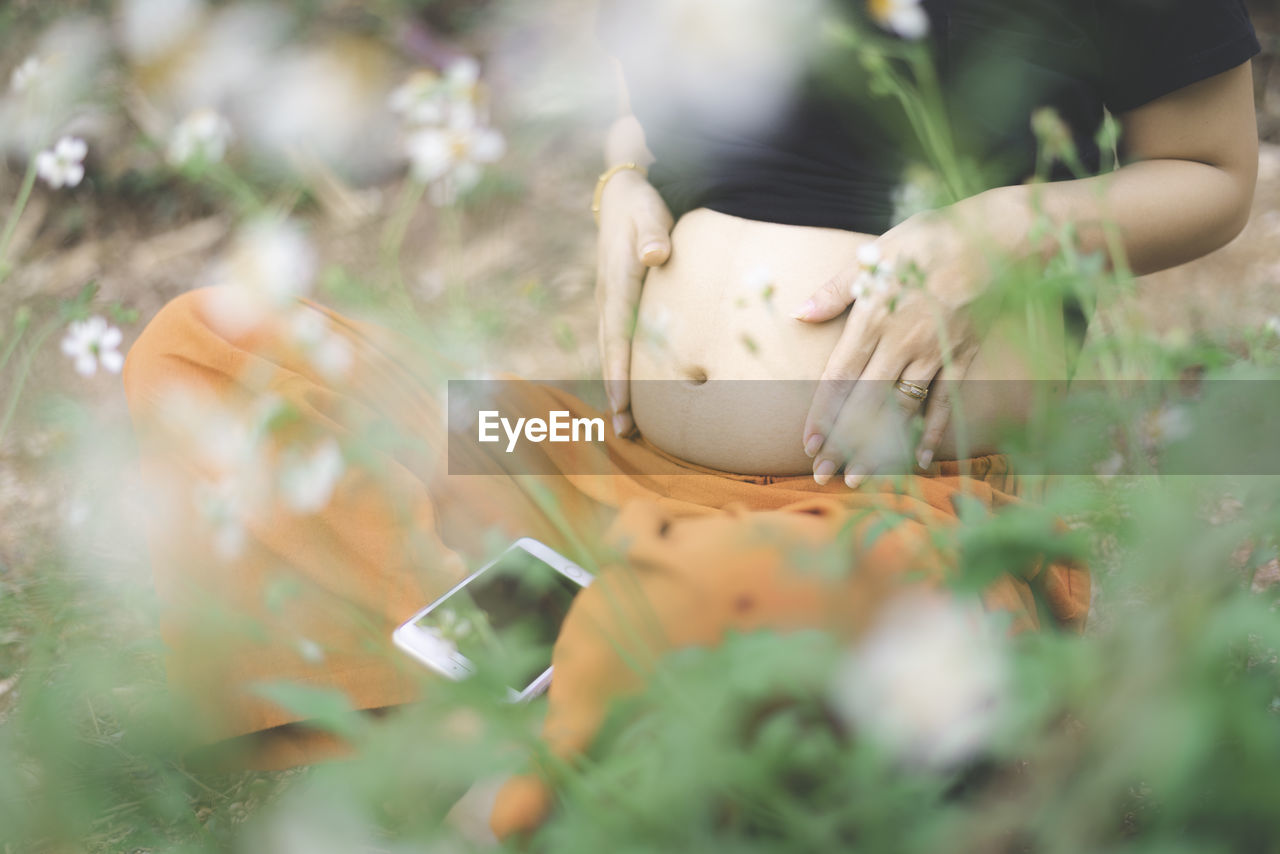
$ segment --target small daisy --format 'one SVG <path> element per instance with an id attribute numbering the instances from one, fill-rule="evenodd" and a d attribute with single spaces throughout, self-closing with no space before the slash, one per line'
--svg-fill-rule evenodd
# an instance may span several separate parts
<path id="1" fill-rule="evenodd" d="M 399 115 L 408 123 L 417 125 L 442 123 L 445 118 L 447 105 L 443 98 L 439 96 L 440 78 L 436 73 L 426 70 L 415 71 L 403 84 L 393 90 L 388 100 L 388 105 L 393 112 Z"/>
<path id="2" fill-rule="evenodd" d="M 1265 331 L 1275 336 L 1280 337 L 1280 316 L 1270 316 L 1266 321 L 1264 325 Z"/>
<path id="3" fill-rule="evenodd" d="M 285 500 L 290 508 L 299 513 L 314 513 L 322 509 L 329 503 L 335 487 L 345 468 L 343 456 L 336 440 L 328 439 L 306 454 L 294 454 L 285 464 L 281 473 L 280 487 Z"/>
<path id="4" fill-rule="evenodd" d="M 87 145 L 83 140 L 72 137 L 63 137 L 56 144 L 53 149 L 40 152 L 37 156 L 36 162 L 37 174 L 54 189 L 77 186 L 83 178 L 85 173 L 83 162 L 87 154 Z"/>
<path id="5" fill-rule="evenodd" d="M 856 257 L 860 271 L 851 284 L 851 295 L 854 299 L 865 298 L 872 295 L 887 296 L 893 291 L 898 283 L 893 263 L 884 259 L 878 244 L 868 243 L 859 247 Z"/>
<path id="6" fill-rule="evenodd" d="M 233 560 L 243 554 L 248 537 L 248 532 L 244 522 L 248 515 L 245 509 L 244 489 L 235 477 L 225 477 L 211 482 L 202 480 L 196 483 L 193 496 L 196 506 L 208 525 L 212 535 L 214 552 L 223 560 Z"/>
<path id="7" fill-rule="evenodd" d="M 295 306 L 297 298 L 308 295 L 311 291 L 318 263 L 315 248 L 305 231 L 296 221 L 290 219 L 262 218 L 249 223 L 240 229 L 229 252 L 211 272 L 213 283 L 227 286 L 215 289 L 205 305 L 209 318 L 219 331 L 228 334 L 240 334 Z"/>
<path id="8" fill-rule="evenodd" d="M 834 675 L 830 694 L 835 712 L 851 726 L 866 733 L 911 764 L 940 768 L 953 767 L 980 752 L 997 730 L 1005 710 L 1009 686 L 1009 661 L 1002 634 L 989 622 L 980 607 L 934 596 L 911 595 L 888 606 L 868 635 L 846 655 Z"/>
<path id="9" fill-rule="evenodd" d="M 464 57 L 450 64 L 443 75 L 430 70 L 418 70 L 391 93 L 388 104 L 391 110 L 401 116 L 407 124 L 417 126 L 445 124 L 457 112 L 471 112 L 478 93 L 479 65 L 473 58 Z"/>
<path id="10" fill-rule="evenodd" d="M 762 264 L 754 266 L 748 270 L 742 280 L 744 289 L 749 295 L 758 295 L 766 299 L 772 295 L 776 278 L 770 268 Z"/>
<path id="11" fill-rule="evenodd" d="M 1191 414 L 1186 406 L 1178 405 L 1164 404 L 1145 414 L 1140 425 L 1140 436 L 1146 448 L 1150 450 L 1158 450 L 1191 435 L 1193 426 Z"/>
<path id="12" fill-rule="evenodd" d="M 921 4 L 921 0 L 868 0 L 868 8 L 871 15 L 878 25 L 906 39 L 917 40 L 925 36 L 929 29 L 929 20 Z"/>
<path id="13" fill-rule="evenodd" d="M 1101 480 L 1108 480 L 1114 477 L 1123 471 L 1125 464 L 1125 458 L 1117 451 L 1113 451 L 1113 453 L 1106 459 L 1098 463 L 1094 467 L 1094 472 Z"/>
<path id="14" fill-rule="evenodd" d="M 41 60 L 33 55 L 12 70 L 10 84 L 13 92 L 22 93 L 30 89 L 40 75 L 42 68 Z"/>
<path id="15" fill-rule="evenodd" d="M 210 163 L 222 161 L 233 135 L 231 126 L 227 119 L 214 110 L 205 108 L 191 113 L 176 127 L 170 139 L 167 154 L 168 161 L 176 167 L 197 159 Z"/>
<path id="16" fill-rule="evenodd" d="M 86 377 L 94 376 L 99 365 L 111 373 L 119 373 L 123 365 L 124 359 L 117 349 L 122 339 L 121 330 L 109 325 L 103 317 L 96 315 L 84 321 L 73 321 L 61 343 L 62 352 L 73 360 L 76 371 Z"/>
<path id="17" fill-rule="evenodd" d="M 418 180 L 432 185 L 432 201 L 440 205 L 451 204 L 458 195 L 474 187 L 479 181 L 483 165 L 495 162 L 505 154 L 505 140 L 497 130 L 460 122 L 447 127 L 423 129 L 412 134 L 405 143 L 414 177 Z"/>
<path id="18" fill-rule="evenodd" d="M 306 355 L 314 368 L 324 376 L 334 379 L 346 377 L 353 361 L 352 350 L 346 339 L 333 331 L 319 312 L 301 306 L 292 316 L 289 325 L 293 340 Z"/>
<path id="19" fill-rule="evenodd" d="M 306 662 L 317 665 L 323 663 L 326 657 L 323 647 L 315 641 L 302 635 L 295 640 L 295 647 L 299 654 Z"/>

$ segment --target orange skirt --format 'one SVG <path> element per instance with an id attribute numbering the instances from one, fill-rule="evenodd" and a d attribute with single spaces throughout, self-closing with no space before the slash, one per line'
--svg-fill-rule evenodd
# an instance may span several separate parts
<path id="1" fill-rule="evenodd" d="M 217 304 L 225 292 L 210 287 L 181 294 L 157 314 L 128 353 L 123 378 L 154 509 L 149 526 L 155 581 L 163 606 L 169 680 L 211 743 L 290 724 L 297 717 L 254 692 L 256 683 L 286 681 L 342 691 L 359 710 L 411 702 L 420 686 L 415 664 L 391 649 L 390 630 L 457 581 L 483 554 L 520 536 L 532 536 L 581 561 L 610 563 L 657 580 L 640 586 L 668 630 L 663 647 L 712 642 L 731 628 L 863 623 L 895 578 L 916 570 L 940 577 L 954 561 L 930 534 L 957 522 L 952 499 L 962 492 L 994 511 L 1018 500 L 1018 481 L 1000 455 L 935 463 L 925 475 L 873 478 L 853 493 L 837 478 L 823 488 L 810 477 L 747 476 L 714 471 L 673 458 L 644 441 L 607 435 L 599 452 L 609 469 L 583 472 L 575 445 L 539 445 L 539 474 L 448 475 L 441 385 L 410 341 L 379 325 L 352 320 L 309 300 L 298 300 L 289 317 L 227 324 Z M 1089 576 L 1079 565 L 1044 563 L 1010 569 L 983 594 L 987 608 L 1012 613 L 1015 630 L 1036 629 L 1045 613 L 1064 628 L 1082 629 L 1089 605 Z M 814 550 L 851 529 L 867 531 L 889 516 L 896 524 L 848 556 L 856 579 L 831 596 L 833 581 L 788 571 L 795 544 Z M 548 725 L 580 733 L 563 745 L 567 752 L 583 743 L 599 709 L 568 711 L 573 690 L 560 666 L 569 637 L 582 637 L 586 602 L 573 608 L 558 646 Z M 529 384 L 531 404 L 593 418 L 602 414 L 560 389 Z M 298 742 L 283 752 L 251 758 L 261 768 L 313 759 L 313 745 Z M 264 471 L 298 467 L 291 490 L 262 484 Z M 322 462 L 336 440 L 345 459 L 338 474 Z"/>

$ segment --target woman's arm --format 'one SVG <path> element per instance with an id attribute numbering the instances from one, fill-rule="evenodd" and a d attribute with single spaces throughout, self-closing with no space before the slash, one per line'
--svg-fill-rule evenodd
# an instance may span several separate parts
<path id="1" fill-rule="evenodd" d="M 876 242 L 884 258 L 903 268 L 910 260 L 925 274 L 924 288 L 901 295 L 892 310 L 889 295 L 873 293 L 854 298 L 855 285 L 865 271 L 854 268 L 826 283 L 795 315 L 806 322 L 825 322 L 854 304 L 811 406 L 802 439 L 814 462 L 815 478 L 824 483 L 843 467 L 851 489 L 882 464 L 870 450 L 876 437 L 864 434 L 868 414 L 896 404 L 907 415 L 918 403 L 898 394 L 889 403 L 875 395 L 898 379 L 926 386 L 937 377 L 917 457 L 927 467 L 949 421 L 950 399 L 947 380 L 963 378 L 978 349 L 979 339 L 966 309 L 988 287 L 984 241 L 1013 256 L 1050 258 L 1057 250 L 1051 236 L 1033 236 L 1037 209 L 1059 225 L 1073 224 L 1082 252 L 1116 249 L 1135 273 L 1142 274 L 1189 261 L 1221 246 L 1238 234 L 1247 219 L 1256 178 L 1258 141 L 1249 62 L 1240 66 L 1157 99 L 1118 117 L 1123 130 L 1123 166 L 1112 173 L 1073 181 L 997 188 L 940 210 L 916 215 L 889 230 Z"/>
<path id="2" fill-rule="evenodd" d="M 1106 224 L 1113 226 L 1131 271 L 1141 275 L 1176 266 L 1214 251 L 1239 234 L 1248 219 L 1257 174 L 1258 140 L 1250 65 L 1246 64 L 1186 87 L 1116 117 L 1122 126 L 1122 167 L 1115 172 L 1079 180 L 997 188 L 958 204 L 969 220 L 987 223 L 984 230 L 1004 249 L 1019 256 L 1038 251 L 1046 258 L 1058 250 L 1050 241 L 1033 245 L 1027 233 L 1036 204 L 1054 223 L 1074 223 L 1084 252 L 1107 249 Z"/>
<path id="3" fill-rule="evenodd" d="M 599 315 L 599 343 L 603 377 L 610 404 L 614 430 L 619 436 L 631 433 L 635 424 L 630 414 L 630 386 L 631 344 L 641 288 L 647 268 L 664 265 L 670 255 L 670 235 L 674 222 L 662 198 L 639 171 L 625 169 L 614 174 L 605 185 L 600 200 L 596 298 Z M 620 65 L 615 61 L 621 114 L 607 132 L 605 142 L 605 168 L 631 162 L 646 168 L 655 159 L 646 147 L 642 128 L 630 110 L 629 100 Z"/>

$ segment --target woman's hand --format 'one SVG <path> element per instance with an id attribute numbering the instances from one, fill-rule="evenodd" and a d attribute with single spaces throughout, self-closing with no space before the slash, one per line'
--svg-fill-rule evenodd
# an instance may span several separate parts
<path id="1" fill-rule="evenodd" d="M 647 268 L 663 265 L 670 256 L 670 233 L 673 227 L 672 215 L 658 193 L 638 171 L 624 170 L 610 178 L 601 197 L 597 260 L 596 298 L 599 317 L 599 342 L 606 392 L 609 398 L 615 432 L 622 437 L 635 427 L 630 412 L 629 384 L 632 340 L 641 288 Z"/>
<path id="2" fill-rule="evenodd" d="M 818 483 L 824 484 L 843 467 L 847 486 L 855 489 L 868 474 L 906 462 L 908 425 L 923 403 L 895 387 L 898 380 L 930 389 L 928 413 L 915 461 L 926 469 L 949 421 L 953 382 L 963 378 L 978 349 L 978 335 L 965 308 L 985 290 L 990 274 L 980 249 L 957 221 L 958 206 L 911 216 L 859 251 L 857 264 L 828 281 L 794 315 L 805 322 L 824 322 L 836 317 L 852 304 L 842 335 L 830 356 L 806 420 L 803 441 Z"/>

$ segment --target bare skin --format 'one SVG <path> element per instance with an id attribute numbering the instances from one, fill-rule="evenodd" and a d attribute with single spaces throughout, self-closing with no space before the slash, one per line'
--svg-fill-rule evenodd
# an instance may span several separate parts
<path id="1" fill-rule="evenodd" d="M 897 378 L 932 386 L 919 460 L 956 455 L 948 380 L 1061 376 L 1061 325 L 1038 337 L 1034 355 L 1021 345 L 1027 331 L 1012 319 L 978 332 L 965 311 L 986 285 L 986 271 L 973 232 L 1014 257 L 1049 256 L 1056 247 L 1028 236 L 1036 204 L 1054 221 L 1075 223 L 1085 252 L 1106 247 L 1105 221 L 1112 224 L 1129 267 L 1138 275 L 1180 264 L 1212 251 L 1236 236 L 1246 221 L 1256 178 L 1258 144 L 1248 63 L 1117 116 L 1123 133 L 1122 167 L 1112 174 L 1074 181 L 998 188 L 904 222 L 880 237 L 748 221 L 704 210 L 690 212 L 675 227 L 659 196 L 637 171 L 621 172 L 609 182 L 602 199 L 597 297 L 601 312 L 601 351 L 617 429 L 624 434 L 638 426 L 653 443 L 678 456 L 725 470 L 767 474 L 812 472 L 823 483 L 843 469 L 850 488 L 885 464 L 882 439 L 919 406 L 903 395 L 881 393 Z M 917 262 L 926 275 L 924 287 L 889 313 L 881 300 L 851 298 L 858 247 L 873 240 L 888 259 Z M 718 379 L 808 379 L 824 379 L 809 401 L 782 391 L 754 406 L 715 394 Z M 968 454 L 984 451 L 1002 419 L 1016 415 L 1019 400 L 988 399 L 961 399 Z M 606 142 L 606 163 L 651 162 L 638 122 L 631 115 L 624 107 Z M 761 266 L 774 275 L 772 298 L 740 302 L 742 282 Z M 952 347 L 950 373 L 944 375 L 939 323 Z M 632 380 L 671 380 L 632 386 Z"/>

